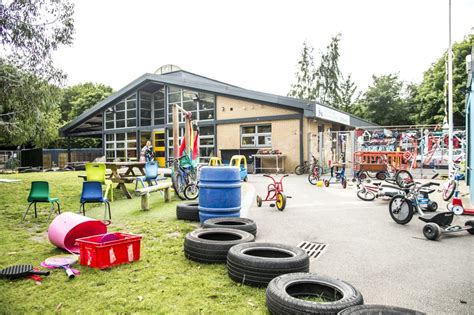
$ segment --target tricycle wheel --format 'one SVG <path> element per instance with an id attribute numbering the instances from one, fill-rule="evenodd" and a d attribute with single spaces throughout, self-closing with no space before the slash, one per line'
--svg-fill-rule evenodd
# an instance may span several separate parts
<path id="1" fill-rule="evenodd" d="M 344 178 L 341 182 L 343 188 L 345 189 L 347 186 L 347 182 Z"/>
<path id="2" fill-rule="evenodd" d="M 471 228 L 467 229 L 468 233 L 471 233 L 469 234 L 474 235 L 474 220 L 469 220 L 465 222 L 465 226 L 471 226 Z"/>
<path id="3" fill-rule="evenodd" d="M 427 209 L 426 210 L 434 212 L 438 209 L 438 205 L 437 202 L 433 201 L 429 201 L 427 205 Z"/>
<path id="4" fill-rule="evenodd" d="M 389 204 L 389 211 L 390 215 L 395 222 L 402 225 L 406 224 L 410 222 L 413 216 L 414 212 L 413 206 L 409 200 L 407 200 L 405 196 L 401 195 L 395 195 L 391 200 Z"/>
<path id="5" fill-rule="evenodd" d="M 324 180 L 324 183 L 325 187 L 329 187 L 330 183 L 329 180 Z"/>
<path id="6" fill-rule="evenodd" d="M 459 205 L 455 205 L 457 206 L 453 206 L 451 211 L 456 215 L 462 215 L 464 211 L 463 207 Z"/>
<path id="7" fill-rule="evenodd" d="M 367 178 L 367 174 L 364 172 L 359 172 L 357 175 L 357 177 L 361 180 L 363 180 Z"/>
<path id="8" fill-rule="evenodd" d="M 386 173 L 384 171 L 380 171 L 376 173 L 375 177 L 379 180 L 385 180 L 386 178 Z"/>
<path id="9" fill-rule="evenodd" d="M 249 181 L 248 180 L 248 176 L 245 176 L 243 180 L 245 182 Z"/>
<path id="10" fill-rule="evenodd" d="M 427 223 L 423 228 L 423 233 L 426 238 L 430 240 L 435 240 L 439 239 L 441 232 L 440 226 L 435 223 L 429 222 L 431 223 Z"/>
<path id="11" fill-rule="evenodd" d="M 258 195 L 256 196 L 257 206 L 260 207 L 262 206 L 262 198 Z"/>
<path id="12" fill-rule="evenodd" d="M 277 195 L 277 197 L 276 206 L 278 210 L 283 211 L 285 209 L 286 203 L 286 195 L 284 193 L 280 192 Z"/>
<path id="13" fill-rule="evenodd" d="M 361 200 L 368 201 L 373 201 L 376 197 L 376 196 L 373 192 L 368 190 L 364 188 L 357 191 L 357 195 Z"/>

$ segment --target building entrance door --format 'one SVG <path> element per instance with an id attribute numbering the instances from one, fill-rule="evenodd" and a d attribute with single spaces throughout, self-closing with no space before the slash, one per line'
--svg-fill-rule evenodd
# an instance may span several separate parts
<path id="1" fill-rule="evenodd" d="M 160 167 L 166 167 L 165 140 L 165 132 L 164 128 L 159 130 L 154 130 L 153 133 L 153 146 L 155 155 L 155 159 L 156 159 Z"/>

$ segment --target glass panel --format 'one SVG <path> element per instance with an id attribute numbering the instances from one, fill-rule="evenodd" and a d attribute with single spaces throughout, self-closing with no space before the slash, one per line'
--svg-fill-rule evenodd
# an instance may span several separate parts
<path id="1" fill-rule="evenodd" d="M 200 104 L 200 109 L 203 110 L 210 109 L 214 109 L 214 103 L 212 102 L 206 101 L 202 101 L 201 99 Z"/>
<path id="2" fill-rule="evenodd" d="M 118 103 L 115 107 L 116 112 L 117 111 L 121 111 L 125 110 L 125 103 L 123 102 Z"/>
<path id="3" fill-rule="evenodd" d="M 186 101 L 194 101 L 195 98 L 197 93 L 192 91 L 187 90 L 183 90 L 183 102 Z"/>
<path id="4" fill-rule="evenodd" d="M 128 100 L 135 100 L 136 98 L 136 94 L 135 93 L 133 94 L 126 99 Z"/>
<path id="5" fill-rule="evenodd" d="M 202 157 L 209 157 L 214 155 L 214 148 L 212 147 L 203 147 L 199 150 L 201 158 Z"/>
<path id="6" fill-rule="evenodd" d="M 168 103 L 170 104 L 177 103 L 181 103 L 181 95 L 180 93 L 178 94 L 169 94 L 168 97 Z"/>
<path id="7" fill-rule="evenodd" d="M 165 123 L 164 118 L 159 118 L 161 119 L 155 119 L 154 124 L 157 125 L 161 125 Z"/>
<path id="8" fill-rule="evenodd" d="M 116 128 L 124 128 L 125 126 L 125 121 L 123 120 L 121 121 L 116 121 Z"/>
<path id="9" fill-rule="evenodd" d="M 180 90 L 180 88 L 172 86 L 169 86 L 168 89 L 169 93 L 179 92 Z"/>
<path id="10" fill-rule="evenodd" d="M 134 109 L 132 110 L 128 110 L 127 113 L 127 118 L 136 118 L 136 110 Z"/>
<path id="11" fill-rule="evenodd" d="M 200 135 L 204 135 L 202 136 L 209 135 L 214 135 L 214 127 L 212 126 L 206 126 L 204 127 L 200 127 Z"/>
<path id="12" fill-rule="evenodd" d="M 199 113 L 200 117 L 200 120 L 210 120 L 214 119 L 214 111 L 212 110 L 205 110 L 207 111 L 202 111 Z"/>
<path id="13" fill-rule="evenodd" d="M 125 143 L 123 142 L 117 142 L 116 144 L 116 148 L 122 148 L 120 149 L 125 148 Z"/>
<path id="14" fill-rule="evenodd" d="M 116 157 L 122 159 L 120 160 L 125 160 L 125 150 L 117 150 L 116 153 Z"/>
<path id="15" fill-rule="evenodd" d="M 206 93 L 199 93 L 199 98 L 201 101 L 205 101 L 214 102 L 214 95 Z"/>
<path id="16" fill-rule="evenodd" d="M 106 149 L 114 149 L 114 143 L 106 143 Z"/>
<path id="17" fill-rule="evenodd" d="M 114 122 L 112 121 L 110 122 L 106 122 L 106 129 L 113 129 L 114 127 Z"/>
<path id="18" fill-rule="evenodd" d="M 128 119 L 127 122 L 127 127 L 135 127 L 136 125 L 136 119 L 134 118 L 132 119 Z"/>
<path id="19" fill-rule="evenodd" d="M 264 136 L 258 136 L 258 145 L 266 145 L 270 146 L 271 144 L 271 135 L 266 135 Z"/>
<path id="20" fill-rule="evenodd" d="M 109 159 L 113 159 L 115 157 L 114 150 L 106 150 L 106 158 Z"/>
<path id="21" fill-rule="evenodd" d="M 137 157 L 137 153 L 136 150 L 127 150 L 127 157 L 130 158 L 135 158 Z"/>
<path id="22" fill-rule="evenodd" d="M 142 120 L 145 119 L 151 119 L 151 111 L 142 110 L 141 112 L 141 116 Z"/>
<path id="23" fill-rule="evenodd" d="M 134 132 L 130 132 L 132 133 L 127 133 L 127 139 L 128 141 L 132 140 L 136 140 L 136 133 Z"/>
<path id="24" fill-rule="evenodd" d="M 214 139 L 212 138 L 200 138 L 200 145 L 202 146 L 207 145 L 214 146 Z"/>
<path id="25" fill-rule="evenodd" d="M 197 106 L 196 102 L 192 101 L 190 102 L 183 102 L 182 106 L 184 110 L 189 111 L 195 111 L 197 110 Z"/>
<path id="26" fill-rule="evenodd" d="M 106 111 L 106 116 L 105 114 L 106 120 L 107 121 L 113 121 L 114 119 L 114 113 L 109 111 Z"/>
<path id="27" fill-rule="evenodd" d="M 117 133 L 116 136 L 116 140 L 119 141 L 124 141 L 125 139 L 125 133 Z"/>
<path id="28" fill-rule="evenodd" d="M 243 126 L 242 129 L 242 134 L 251 134 L 255 133 L 255 126 Z"/>
<path id="29" fill-rule="evenodd" d="M 136 101 L 128 101 L 127 104 L 127 109 L 135 109 L 136 107 Z"/>
<path id="30" fill-rule="evenodd" d="M 125 111 L 121 111 L 123 112 L 117 112 L 116 114 L 116 118 L 117 120 L 121 120 L 125 119 Z"/>
<path id="31" fill-rule="evenodd" d="M 255 144 L 255 140 L 254 136 L 243 136 L 242 139 L 242 146 L 254 146 Z"/>
<path id="32" fill-rule="evenodd" d="M 114 134 L 107 134 L 106 137 L 106 141 L 114 141 Z"/>
<path id="33" fill-rule="evenodd" d="M 271 125 L 259 125 L 258 128 L 258 133 L 271 133 Z"/>

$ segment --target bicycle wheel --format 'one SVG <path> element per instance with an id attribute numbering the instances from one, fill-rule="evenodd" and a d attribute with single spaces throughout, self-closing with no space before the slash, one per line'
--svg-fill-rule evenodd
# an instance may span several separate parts
<path id="1" fill-rule="evenodd" d="M 401 170 L 396 173 L 395 180 L 398 186 L 404 188 L 405 188 L 406 185 L 412 183 L 413 181 L 413 177 L 411 173 L 405 170 Z"/>
<path id="2" fill-rule="evenodd" d="M 295 170 L 295 174 L 297 175 L 301 175 L 304 174 L 305 168 L 305 166 L 303 165 L 300 165 L 296 166 Z"/>
<path id="3" fill-rule="evenodd" d="M 442 190 L 442 197 L 444 201 L 447 201 L 451 199 L 454 194 L 455 190 L 456 192 L 457 185 L 455 180 L 451 180 L 449 183 L 445 184 Z"/>
<path id="4" fill-rule="evenodd" d="M 317 166 L 314 166 L 308 176 L 308 180 L 312 185 L 316 185 L 317 183 L 320 179 L 321 171 L 321 167 Z"/>
<path id="5" fill-rule="evenodd" d="M 357 191 L 357 195 L 361 200 L 368 201 L 373 201 L 376 197 L 376 196 L 373 192 L 368 190 L 364 188 L 361 189 Z"/>
<path id="6" fill-rule="evenodd" d="M 185 187 L 184 191 L 184 195 L 186 199 L 191 200 L 195 200 L 199 195 L 199 188 L 197 184 L 193 183 L 194 184 L 189 184 Z"/>
<path id="7" fill-rule="evenodd" d="M 390 215 L 395 222 L 402 225 L 406 224 L 410 222 L 412 218 L 414 213 L 413 206 L 410 201 L 405 198 L 405 196 L 397 195 L 390 200 L 389 209 Z"/>
<path id="8" fill-rule="evenodd" d="M 172 182 L 175 193 L 181 200 L 186 200 L 186 196 L 184 195 L 185 183 L 184 179 L 180 173 L 175 173 L 175 174 L 172 179 Z"/>

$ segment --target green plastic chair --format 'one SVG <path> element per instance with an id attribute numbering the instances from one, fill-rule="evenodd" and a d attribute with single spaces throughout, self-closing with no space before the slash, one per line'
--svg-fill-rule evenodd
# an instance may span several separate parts
<path id="1" fill-rule="evenodd" d="M 106 198 L 110 191 L 110 201 L 113 202 L 113 186 L 112 188 L 113 182 L 110 180 L 106 179 L 106 167 L 104 163 L 86 163 L 85 167 L 86 171 L 86 181 L 90 182 L 88 181 L 100 182 L 101 184 L 106 186 L 106 189 L 104 195 Z"/>
<path id="2" fill-rule="evenodd" d="M 21 221 L 23 222 L 31 206 L 34 205 L 35 217 L 37 219 L 37 208 L 36 203 L 51 203 L 51 207 L 47 222 L 49 222 L 51 216 L 55 208 L 56 203 L 58 207 L 57 211 L 60 215 L 60 209 L 59 198 L 50 198 L 49 183 L 45 181 L 32 181 L 30 192 L 28 198 L 29 205 L 24 214 Z"/>

